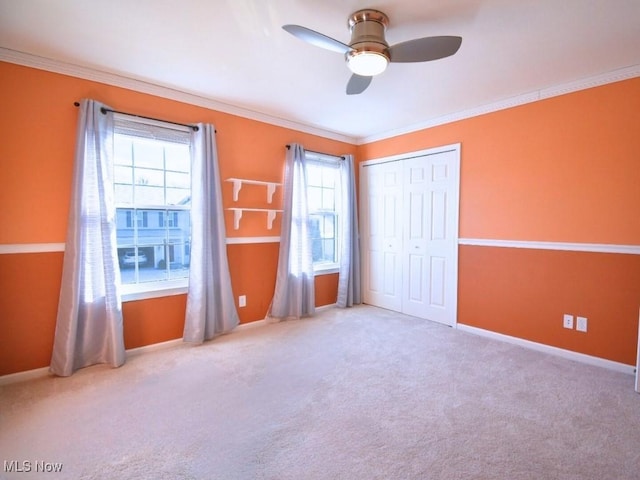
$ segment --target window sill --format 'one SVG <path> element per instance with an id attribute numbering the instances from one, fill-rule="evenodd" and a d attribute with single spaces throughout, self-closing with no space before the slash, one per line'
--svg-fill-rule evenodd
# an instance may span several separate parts
<path id="1" fill-rule="evenodd" d="M 332 265 L 323 266 L 314 268 L 314 276 L 318 276 L 323 275 L 339 273 L 339 266 L 337 265 L 332 264 Z"/>
<path id="2" fill-rule="evenodd" d="M 186 279 L 176 280 L 176 281 L 151 284 L 126 285 L 122 286 L 122 302 L 126 302 L 177 295 L 186 294 L 188 291 L 188 280 Z"/>

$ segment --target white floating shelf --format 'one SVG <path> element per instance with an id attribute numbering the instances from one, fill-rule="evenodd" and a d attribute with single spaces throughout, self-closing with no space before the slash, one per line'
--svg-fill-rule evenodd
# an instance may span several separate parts
<path id="1" fill-rule="evenodd" d="M 225 180 L 233 183 L 233 200 L 238 202 L 238 196 L 243 184 L 263 185 L 267 187 L 267 201 L 269 204 L 272 203 L 273 197 L 277 186 L 281 186 L 283 184 L 276 182 L 272 182 L 256 180 L 237 178 L 229 178 Z"/>
<path id="2" fill-rule="evenodd" d="M 247 211 L 256 212 L 267 212 L 267 228 L 271 231 L 273 224 L 277 212 L 281 212 L 284 210 L 273 209 L 251 208 L 237 208 L 232 208 L 226 209 L 234 212 L 234 229 L 237 230 L 239 229 L 240 220 L 243 216 L 243 212 Z"/>

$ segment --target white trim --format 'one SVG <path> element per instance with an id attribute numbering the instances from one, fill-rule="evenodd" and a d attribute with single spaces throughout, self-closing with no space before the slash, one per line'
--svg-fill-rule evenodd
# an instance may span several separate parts
<path id="1" fill-rule="evenodd" d="M 320 307 L 315 307 L 315 312 L 317 313 L 333 308 L 338 308 L 337 305 L 337 303 L 332 303 L 334 304 L 330 304 L 319 306 Z"/>
<path id="2" fill-rule="evenodd" d="M 227 237 L 226 242 L 227 245 L 232 244 L 248 244 L 271 243 L 280 243 L 280 236 L 265 236 L 263 237 Z"/>
<path id="3" fill-rule="evenodd" d="M 269 325 L 269 324 L 265 319 L 261 319 L 259 320 L 253 321 L 241 324 L 240 324 L 231 332 L 229 333 L 232 333 L 236 331 L 257 327 Z"/>
<path id="4" fill-rule="evenodd" d="M 451 144 L 422 150 L 403 153 L 395 155 L 376 158 L 360 162 L 360 168 L 372 165 L 396 161 L 400 161 L 416 157 L 421 157 L 427 155 L 436 155 L 445 152 L 454 151 L 461 152 L 461 143 Z"/>
<path id="5" fill-rule="evenodd" d="M 155 298 L 161 298 L 170 296 L 188 294 L 188 285 L 184 286 L 176 286 L 170 287 L 164 286 L 160 288 L 144 290 L 128 292 L 123 292 L 121 295 L 121 301 L 125 302 L 143 300 Z M 136 286 L 143 285 L 145 284 L 131 284 L 131 286 Z M 125 288 L 130 285 L 127 285 L 120 288 Z"/>
<path id="6" fill-rule="evenodd" d="M 541 100 L 626 80 L 640 76 L 640 65 L 632 65 L 598 75 L 527 93 L 454 113 L 404 127 L 364 137 L 357 138 L 357 145 L 362 145 L 446 124 L 482 115 L 535 102 Z"/>
<path id="7" fill-rule="evenodd" d="M 0 254 L 18 254 L 41 253 L 60 252 L 64 252 L 65 248 L 65 243 L 33 243 L 29 244 L 8 244 L 0 245 Z"/>
<path id="8" fill-rule="evenodd" d="M 568 350 L 519 338 L 471 326 L 458 323 L 456 328 L 461 331 L 512 344 L 578 362 L 604 368 L 631 375 L 635 374 L 635 368 L 634 366 Z"/>
<path id="9" fill-rule="evenodd" d="M 482 239 L 460 238 L 458 242 L 461 245 L 476 246 L 518 248 L 581 252 L 602 253 L 625 254 L 640 255 L 640 245 L 627 245 L 605 244 L 556 242 L 536 241 L 502 240 L 492 239 Z"/>
<path id="10" fill-rule="evenodd" d="M 330 267 L 321 268 L 315 269 L 314 267 L 314 276 L 318 276 L 331 274 L 335 274 L 340 272 L 340 270 L 339 266 L 332 266 Z"/>
<path id="11" fill-rule="evenodd" d="M 12 384 L 41 378 L 49 376 L 49 367 L 41 367 L 43 368 L 34 369 L 0 376 L 0 387 Z"/>
<path id="12" fill-rule="evenodd" d="M 31 243 L 29 244 L 0 244 L 0 254 L 25 254 L 42 253 L 65 252 L 65 243 Z M 262 237 L 227 237 L 226 244 L 248 244 L 271 243 L 280 243 L 280 236 L 264 236 Z"/>
<path id="13" fill-rule="evenodd" d="M 178 101 L 270 124 L 356 145 L 361 145 L 482 115 L 586 89 L 626 80 L 640 76 L 640 65 L 633 65 L 597 75 L 547 88 L 538 90 L 414 124 L 364 137 L 355 137 L 292 121 L 207 98 L 192 93 L 180 91 L 168 86 L 158 85 L 140 80 L 54 60 L 0 47 L 0 60 L 29 67 L 107 84 Z"/>
<path id="14" fill-rule="evenodd" d="M 0 387 L 12 384 L 45 377 L 49 376 L 54 377 L 54 375 L 49 373 L 49 366 L 0 376 Z M 172 348 L 182 345 L 190 345 L 190 342 L 184 342 L 182 338 L 179 338 L 171 340 L 129 349 L 126 350 L 126 359 L 134 356 L 155 351 Z M 271 323 L 263 319 L 240 324 L 228 334 L 248 329 L 270 325 Z M 322 306 L 316 308 L 316 312 L 335 307 L 336 303 Z"/>
<path id="15" fill-rule="evenodd" d="M 347 135 L 313 126 L 292 121 L 257 111 L 233 105 L 192 93 L 178 90 L 174 87 L 157 84 L 108 72 L 99 71 L 91 68 L 62 62 L 5 48 L 0 47 L 0 60 L 11 63 L 106 84 L 202 107 L 220 112 L 226 113 L 272 125 L 307 133 L 347 143 L 354 144 L 355 138 Z"/>
<path id="16" fill-rule="evenodd" d="M 165 349 L 173 348 L 182 344 L 184 339 L 178 338 L 170 340 L 153 344 L 133 348 L 126 350 L 126 358 L 133 357 L 142 354 Z"/>
<path id="17" fill-rule="evenodd" d="M 49 373 L 49 366 L 0 376 L 0 386 L 2 386 L 46 377 L 48 376 L 55 377 L 55 375 Z M 175 347 L 183 343 L 182 338 L 147 345 L 126 350 L 126 359 L 145 353 Z"/>
<path id="18" fill-rule="evenodd" d="M 459 238 L 458 245 L 536 249 L 584 252 L 640 255 L 640 245 L 605 244 L 562 242 L 531 241 L 489 239 Z M 0 254 L 21 254 L 42 253 L 65 252 L 65 243 L 35 243 L 33 244 L 0 244 Z M 245 244 L 280 243 L 280 236 L 265 236 L 263 237 L 227 237 L 226 244 Z M 392 161 L 396 156 L 384 159 L 370 160 L 362 162 L 363 165 L 377 163 L 384 161 Z"/>

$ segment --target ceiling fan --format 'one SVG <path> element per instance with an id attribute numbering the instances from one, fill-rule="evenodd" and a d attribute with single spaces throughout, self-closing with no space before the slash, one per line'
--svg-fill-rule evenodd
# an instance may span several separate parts
<path id="1" fill-rule="evenodd" d="M 389 46 L 385 39 L 385 32 L 389 22 L 388 17 L 381 11 L 370 9 L 364 9 L 354 12 L 348 19 L 348 24 L 351 34 L 351 40 L 348 45 L 318 32 L 302 26 L 289 24 L 281 28 L 300 39 L 319 47 L 339 53 L 343 53 L 348 67 L 353 73 L 347 85 L 346 91 L 348 95 L 360 94 L 369 86 L 374 76 L 383 72 L 390 62 L 398 63 L 421 62 L 436 60 L 450 56 L 457 52 L 463 39 L 458 36 L 441 36 L 425 37 L 407 41 Z"/>

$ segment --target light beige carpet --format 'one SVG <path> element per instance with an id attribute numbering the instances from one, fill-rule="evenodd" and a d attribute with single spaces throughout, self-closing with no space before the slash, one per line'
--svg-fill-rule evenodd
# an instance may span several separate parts
<path id="1" fill-rule="evenodd" d="M 122 368 L 89 367 L 68 378 L 46 378 L 0 388 L 0 462 L 4 462 L 1 478 L 128 479 L 507 479 L 570 479 L 619 480 L 640 478 L 640 396 L 633 391 L 633 377 L 457 331 L 440 325 L 367 306 L 343 310 L 329 309 L 310 319 L 248 327 L 198 347 L 186 345 L 131 357 Z M 37 462 L 62 463 L 62 473 L 36 473 Z M 31 473 L 5 472 L 11 464 L 29 462 Z"/>

